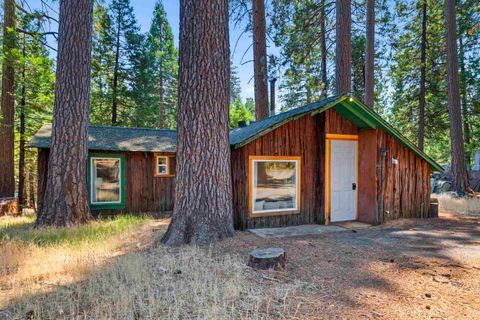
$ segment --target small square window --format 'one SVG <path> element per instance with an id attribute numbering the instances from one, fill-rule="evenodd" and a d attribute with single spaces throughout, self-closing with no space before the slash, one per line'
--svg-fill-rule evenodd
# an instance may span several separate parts
<path id="1" fill-rule="evenodd" d="M 157 156 L 156 159 L 156 175 L 169 175 L 169 158 L 166 156 Z"/>

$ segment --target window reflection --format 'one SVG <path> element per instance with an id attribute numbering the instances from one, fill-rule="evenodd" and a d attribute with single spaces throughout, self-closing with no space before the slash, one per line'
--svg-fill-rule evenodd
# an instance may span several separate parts
<path id="1" fill-rule="evenodd" d="M 94 203 L 116 203 L 120 202 L 120 159 L 106 159 L 92 158 L 92 176 L 93 180 L 92 197 Z"/>

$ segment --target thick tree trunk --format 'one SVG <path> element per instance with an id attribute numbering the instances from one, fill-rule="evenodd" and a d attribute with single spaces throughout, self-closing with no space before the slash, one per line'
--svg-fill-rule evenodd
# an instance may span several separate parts
<path id="1" fill-rule="evenodd" d="M 336 0 L 336 94 L 345 94 L 351 92 L 351 73 L 352 59 L 351 36 L 351 0 Z"/>
<path id="2" fill-rule="evenodd" d="M 28 174 L 29 194 L 29 204 L 30 206 L 34 211 L 36 214 L 36 182 L 35 177 L 33 173 L 33 166 L 30 166 L 30 170 Z"/>
<path id="3" fill-rule="evenodd" d="M 20 212 L 21 213 L 25 203 L 25 139 L 25 125 L 26 127 L 25 118 L 26 94 L 25 62 L 22 67 L 22 76 L 21 99 L 19 109 L 20 107 L 20 128 L 19 157 L 19 162 L 18 167 L 19 171 L 18 194 L 18 201 Z M 25 59 L 25 37 L 23 43 L 22 54 Z"/>
<path id="4" fill-rule="evenodd" d="M 177 171 L 174 210 L 171 223 L 162 241 L 169 245 L 178 245 L 192 243 L 200 244 L 209 243 L 233 235 L 232 183 L 230 169 L 229 120 L 228 122 L 230 73 L 228 21 L 228 0 L 180 0 L 180 48 L 179 71 L 179 98 L 177 156 Z"/>
<path id="5" fill-rule="evenodd" d="M 421 47 L 421 54 L 420 77 L 419 105 L 418 142 L 418 146 L 420 150 L 424 150 L 424 138 L 425 116 L 425 106 L 426 84 L 426 44 L 427 22 L 427 1 L 423 0 L 422 7 L 422 24 Z"/>
<path id="6" fill-rule="evenodd" d="M 327 66 L 327 58 L 326 35 L 326 27 L 325 29 L 326 22 L 325 5 L 325 0 L 321 0 L 320 23 L 320 39 L 321 61 L 321 79 L 323 87 L 322 94 L 322 98 L 327 98 L 328 94 L 328 89 Z"/>
<path id="7" fill-rule="evenodd" d="M 14 78 L 15 80 L 13 50 L 15 47 L 15 0 L 4 0 L 4 16 L 3 49 L 2 76 L 1 118 L 0 129 L 0 197 L 13 197 L 15 192 L 14 169 Z"/>
<path id="8" fill-rule="evenodd" d="M 36 226 L 52 225 L 59 226 L 68 226 L 85 222 L 91 217 L 88 202 L 87 173 L 89 105 L 92 37 L 92 24 L 93 0 L 64 0 L 60 2 L 58 53 L 57 58 L 55 95 L 52 139 L 48 167 L 48 174 L 42 208 L 37 217 Z"/>
<path id="9" fill-rule="evenodd" d="M 120 44 L 121 17 L 118 13 L 117 29 L 116 38 L 115 61 L 114 68 L 113 83 L 112 114 L 111 123 L 114 127 L 117 123 L 118 95 L 118 86 L 119 66 Z"/>
<path id="10" fill-rule="evenodd" d="M 448 94 L 448 105 L 450 121 L 450 136 L 451 140 L 452 170 L 453 175 L 452 190 L 459 192 L 469 191 L 467 173 L 465 163 L 465 156 L 462 123 L 462 119 L 460 105 L 459 80 L 458 68 L 456 34 L 456 15 L 455 0 L 446 0 L 445 7 L 445 28 L 447 56 L 447 72 Z"/>
<path id="11" fill-rule="evenodd" d="M 270 116 L 275 115 L 275 107 L 276 101 L 275 102 L 276 91 L 276 87 L 275 89 L 277 79 L 276 78 L 272 78 L 270 81 Z"/>
<path id="12" fill-rule="evenodd" d="M 264 0 L 253 0 L 252 3 L 253 17 L 252 21 L 253 29 L 253 41 L 254 63 L 254 77 L 255 97 L 256 119 L 258 121 L 268 117 L 269 113 L 268 102 L 268 85 L 267 64 L 266 41 L 266 24 Z"/>
<path id="13" fill-rule="evenodd" d="M 368 107 L 373 108 L 374 104 L 374 72 L 375 46 L 375 0 L 367 0 L 367 15 L 366 38 L 365 67 L 365 103 Z"/>
<path id="14" fill-rule="evenodd" d="M 464 51 L 463 36 L 461 35 L 459 39 L 459 52 L 460 70 L 461 102 L 462 110 L 463 126 L 465 142 L 465 146 L 470 146 L 471 134 L 469 120 L 469 112 L 467 98 L 467 86 L 465 64 L 465 56 Z M 466 155 L 466 161 L 469 166 L 471 163 L 471 155 L 467 150 Z"/>

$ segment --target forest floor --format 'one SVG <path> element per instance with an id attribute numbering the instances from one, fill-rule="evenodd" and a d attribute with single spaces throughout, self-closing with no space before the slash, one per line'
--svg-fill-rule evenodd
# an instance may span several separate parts
<path id="1" fill-rule="evenodd" d="M 418 220 L 410 219 L 391 222 L 382 226 L 309 236 L 274 239 L 262 239 L 248 232 L 237 232 L 236 236 L 209 247 L 168 248 L 158 243 L 168 224 L 168 219 L 159 220 L 129 217 L 95 222 L 69 231 L 63 230 L 31 231 L 32 218 L 0 218 L 0 319 L 20 318 L 37 319 L 49 318 L 180 319 L 333 319 L 480 319 L 480 212 L 476 210 L 463 211 L 458 203 L 447 202 L 438 219 Z M 249 251 L 260 247 L 283 247 L 287 253 L 287 269 L 283 272 L 253 270 L 245 265 Z M 452 206 L 461 212 L 450 212 Z"/>

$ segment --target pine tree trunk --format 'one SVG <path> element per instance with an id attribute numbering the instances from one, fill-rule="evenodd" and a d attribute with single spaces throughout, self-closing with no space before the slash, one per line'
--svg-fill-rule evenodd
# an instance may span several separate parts
<path id="1" fill-rule="evenodd" d="M 470 145 L 471 135 L 469 120 L 469 112 L 467 100 L 467 84 L 466 80 L 465 59 L 463 39 L 463 36 L 460 36 L 459 41 L 459 50 L 460 72 L 461 97 L 462 113 L 465 144 L 466 147 Z M 466 161 L 469 166 L 471 163 L 471 156 L 469 152 L 467 147 L 466 157 Z"/>
<path id="2" fill-rule="evenodd" d="M 426 44 L 427 22 L 427 1 L 423 0 L 422 7 L 422 24 L 421 47 L 421 54 L 420 77 L 419 105 L 418 142 L 418 146 L 420 150 L 424 150 L 424 138 L 425 116 L 425 106 L 426 84 Z"/>
<path id="3" fill-rule="evenodd" d="M 228 122 L 230 73 L 228 19 L 228 0 L 180 0 L 180 44 L 179 73 L 179 98 L 177 156 L 177 171 L 174 210 L 171 223 L 162 241 L 169 245 L 179 245 L 191 243 L 200 244 L 210 243 L 223 238 L 233 236 L 232 184 L 230 170 L 229 121 Z"/>
<path id="4" fill-rule="evenodd" d="M 19 157 L 19 162 L 18 167 L 19 171 L 18 194 L 18 201 L 20 213 L 22 212 L 25 202 L 25 124 L 25 117 L 26 95 L 26 89 L 25 66 L 25 62 L 22 67 L 22 85 L 21 90 L 20 113 L 20 128 Z M 24 34 L 22 53 L 25 59 L 25 36 Z"/>
<path id="5" fill-rule="evenodd" d="M 456 34 L 456 15 L 455 0 L 446 0 L 445 7 L 445 29 L 447 57 L 447 73 L 448 95 L 448 104 L 450 123 L 451 150 L 452 160 L 451 164 L 453 177 L 452 186 L 452 190 L 459 192 L 469 191 L 466 167 L 465 164 L 465 156 L 462 123 L 462 119 L 460 105 L 459 80 L 458 68 Z"/>
<path id="6" fill-rule="evenodd" d="M 34 211 L 36 214 L 36 184 L 35 177 L 33 173 L 33 169 L 34 170 L 32 165 L 30 165 L 30 170 L 28 174 L 29 194 L 29 202 L 30 206 Z"/>
<path id="7" fill-rule="evenodd" d="M 367 15 L 366 38 L 365 67 L 365 103 L 368 107 L 373 108 L 374 104 L 374 77 L 375 61 L 374 63 L 375 55 L 375 0 L 367 0 Z"/>
<path id="8" fill-rule="evenodd" d="M 269 113 L 268 108 L 268 85 L 267 64 L 266 41 L 266 24 L 264 0 L 253 0 L 252 3 L 253 17 L 252 21 L 253 29 L 253 41 L 254 63 L 254 77 L 255 97 L 256 119 L 258 121 L 268 117 Z"/>
<path id="9" fill-rule="evenodd" d="M 159 121 L 158 126 L 161 130 L 165 128 L 165 115 L 164 94 L 164 84 L 163 69 L 163 65 L 161 62 L 160 66 L 159 75 L 159 111 L 158 109 L 159 115 Z"/>
<path id="10" fill-rule="evenodd" d="M 118 86 L 119 66 L 120 44 L 121 16 L 118 14 L 117 29 L 116 38 L 115 61 L 114 68 L 113 83 L 112 114 L 111 123 L 114 127 L 117 123 L 118 95 Z"/>
<path id="11" fill-rule="evenodd" d="M 351 92 L 351 73 L 352 59 L 351 36 L 351 0 L 336 0 L 336 94 L 346 94 Z"/>
<path id="12" fill-rule="evenodd" d="M 327 58 L 326 35 L 326 31 L 325 27 L 326 23 L 325 6 L 326 5 L 325 0 L 321 0 L 320 23 L 320 39 L 321 61 L 321 79 L 323 87 L 322 94 L 322 98 L 327 98 L 328 94 L 328 89 L 327 66 Z"/>
<path id="13" fill-rule="evenodd" d="M 2 78 L 1 116 L 0 133 L 0 197 L 13 197 L 15 192 L 14 169 L 14 89 L 15 87 L 14 82 L 15 78 L 14 67 L 14 58 L 12 50 L 15 48 L 15 14 L 15 0 L 4 0 L 4 16 L 3 49 Z"/>
<path id="14" fill-rule="evenodd" d="M 86 222 L 90 217 L 87 182 L 88 134 L 90 83 L 91 60 L 93 0 L 64 0 L 60 2 L 58 53 L 57 58 L 55 95 L 52 136 L 52 141 L 48 165 L 48 173 L 43 204 L 37 217 L 36 226 L 54 225 L 59 226 L 69 226 Z"/>

